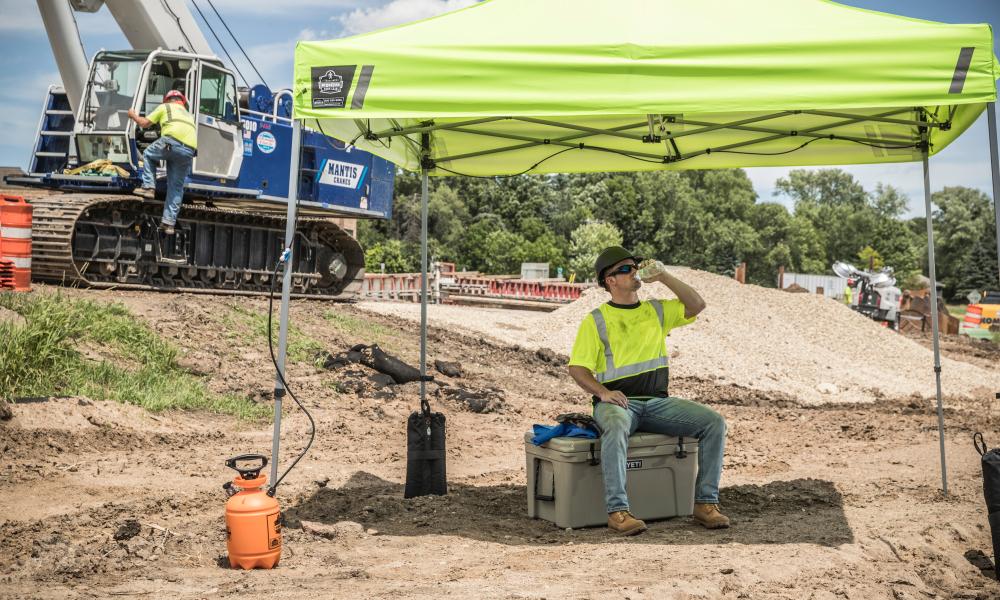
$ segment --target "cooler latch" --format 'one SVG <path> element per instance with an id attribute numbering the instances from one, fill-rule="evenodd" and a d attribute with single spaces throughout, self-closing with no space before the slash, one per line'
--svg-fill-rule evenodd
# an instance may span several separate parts
<path id="1" fill-rule="evenodd" d="M 679 459 L 687 458 L 688 454 L 684 448 L 684 438 L 679 436 L 677 447 L 675 453 L 675 457 Z"/>

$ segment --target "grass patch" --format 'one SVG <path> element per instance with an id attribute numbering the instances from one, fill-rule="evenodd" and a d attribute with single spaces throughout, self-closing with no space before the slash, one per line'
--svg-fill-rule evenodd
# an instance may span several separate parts
<path id="1" fill-rule="evenodd" d="M 121 304 L 100 304 L 85 300 L 74 300 L 59 294 L 0 293 L 0 306 L 21 314 L 27 322 L 21 327 L 7 321 L 0 322 L 0 400 L 22 396 L 82 395 L 99 400 L 111 400 L 136 405 L 155 412 L 169 409 L 204 410 L 236 416 L 243 419 L 260 419 L 270 414 L 269 408 L 233 395 L 219 396 L 211 393 L 203 383 L 176 365 L 177 349 L 136 318 Z M 90 360 L 77 349 L 83 345 L 97 346 L 109 356 L 100 360 Z"/>
<path id="2" fill-rule="evenodd" d="M 378 343 L 384 347 L 389 339 L 399 334 L 397 330 L 348 314 L 332 310 L 323 313 L 324 318 L 340 331 L 348 335 L 364 340 L 368 343 Z"/>
<path id="3" fill-rule="evenodd" d="M 963 304 L 957 305 L 946 305 L 948 311 L 951 315 L 961 319 L 965 314 L 967 309 L 967 305 Z"/>
<path id="4" fill-rule="evenodd" d="M 236 336 L 248 345 L 259 344 L 267 351 L 266 345 L 268 322 L 268 315 L 234 306 L 226 317 L 226 323 Z M 287 358 L 292 361 L 299 362 L 304 362 L 316 365 L 319 361 L 318 357 L 325 349 L 321 343 L 307 336 L 294 324 L 290 322 L 288 330 L 287 343 Z M 278 350 L 279 326 L 279 320 L 277 311 L 275 311 L 272 326 L 272 339 L 276 355 Z"/>

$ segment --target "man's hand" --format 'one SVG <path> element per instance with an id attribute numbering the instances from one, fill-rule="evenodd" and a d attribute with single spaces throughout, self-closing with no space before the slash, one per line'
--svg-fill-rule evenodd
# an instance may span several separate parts
<path id="1" fill-rule="evenodd" d="M 128 117 L 135 122 L 142 128 L 149 128 L 153 123 L 148 119 L 139 115 L 134 109 L 129 109 L 127 113 Z"/>
<path id="2" fill-rule="evenodd" d="M 570 365 L 568 369 L 571 376 L 578 385 L 585 391 L 595 396 L 601 401 L 617 405 L 627 409 L 628 406 L 628 398 L 620 391 L 610 391 L 597 381 L 591 371 L 585 367 L 574 365 Z"/>
<path id="3" fill-rule="evenodd" d="M 614 404 L 624 408 L 628 408 L 628 399 L 623 392 L 617 390 L 613 391 L 610 390 L 603 393 L 598 396 L 602 402 Z"/>
<path id="4" fill-rule="evenodd" d="M 655 281 L 661 281 L 661 276 L 665 275 L 666 273 L 664 265 L 659 261 L 653 261 L 641 269 L 639 273 L 642 281 L 645 283 L 649 283 Z"/>

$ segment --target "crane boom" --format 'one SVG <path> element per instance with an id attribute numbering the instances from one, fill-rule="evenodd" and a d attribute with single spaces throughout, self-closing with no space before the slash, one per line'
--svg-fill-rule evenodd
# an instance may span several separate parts
<path id="1" fill-rule="evenodd" d="M 106 6 L 132 47 L 136 49 L 156 49 L 183 50 L 194 54 L 215 55 L 213 50 L 197 25 L 184 0 L 36 0 L 72 111 L 77 112 L 89 74 L 89 67 L 73 11 L 93 13 Z"/>
<path id="2" fill-rule="evenodd" d="M 39 10 L 71 109 L 76 113 L 89 76 L 89 66 L 72 9 L 67 0 L 37 0 Z"/>
<path id="3" fill-rule="evenodd" d="M 183 0 L 103 0 L 106 5 L 133 48 L 140 49 L 153 49 L 160 48 L 174 50 L 182 49 L 193 54 L 214 55 L 215 53 L 202 33 Z"/>

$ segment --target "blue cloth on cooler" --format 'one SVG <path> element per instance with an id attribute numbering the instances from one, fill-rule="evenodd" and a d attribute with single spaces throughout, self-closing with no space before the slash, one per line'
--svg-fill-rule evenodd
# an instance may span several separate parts
<path id="1" fill-rule="evenodd" d="M 582 427 L 569 423 L 560 423 L 559 425 L 550 426 L 535 424 L 533 426 L 534 438 L 531 440 L 534 445 L 540 445 L 556 437 L 573 437 L 590 438 L 594 439 L 598 437 L 597 433 L 591 429 Z"/>

